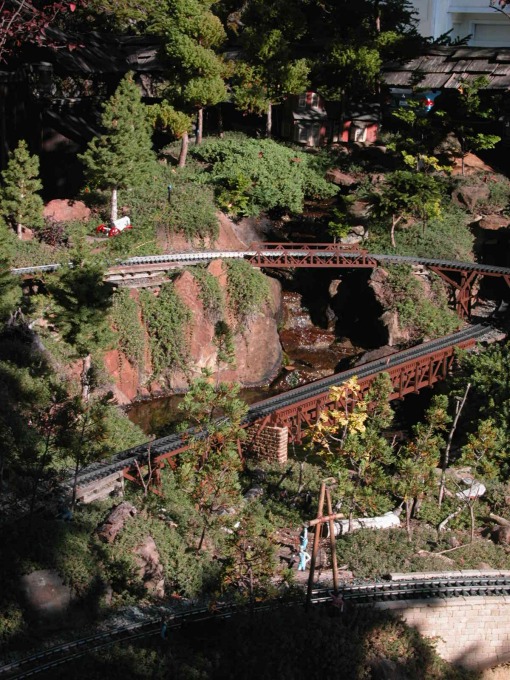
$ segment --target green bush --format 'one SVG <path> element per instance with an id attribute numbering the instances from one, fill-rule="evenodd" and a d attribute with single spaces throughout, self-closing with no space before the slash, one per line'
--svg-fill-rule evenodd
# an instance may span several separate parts
<path id="1" fill-rule="evenodd" d="M 216 189 L 218 202 L 222 208 L 235 215 L 257 215 L 264 211 L 277 209 L 285 212 L 302 213 L 305 198 L 325 198 L 334 196 L 338 192 L 338 188 L 324 179 L 324 157 L 318 158 L 302 150 L 298 151 L 270 140 L 240 139 L 227 138 L 222 140 L 217 139 L 208 141 L 199 147 L 194 148 L 192 152 L 196 157 L 210 165 L 209 174 L 205 181 L 210 182 Z"/>
<path id="2" fill-rule="evenodd" d="M 401 326 L 410 330 L 414 340 L 420 337 L 434 338 L 451 333 L 458 329 L 460 325 L 458 317 L 447 305 L 447 300 L 443 286 L 435 279 L 431 286 L 432 300 L 425 297 L 423 287 L 412 274 L 412 267 L 405 265 L 400 265 L 387 268 L 389 275 L 387 283 L 392 292 L 391 297 L 391 308 L 398 312 Z"/>
<path id="3" fill-rule="evenodd" d="M 239 325 L 249 316 L 258 312 L 269 299 L 270 295 L 270 289 L 268 279 L 259 271 L 243 260 L 230 260 L 226 262 L 227 274 L 227 285 L 228 301 L 230 309 Z"/>
<path id="4" fill-rule="evenodd" d="M 430 219 L 425 230 L 418 225 L 414 225 L 408 228 L 397 228 L 396 243 L 396 248 L 391 247 L 389 220 L 371 219 L 369 227 L 370 232 L 368 248 L 371 252 L 392 253 L 419 257 L 442 258 L 449 260 L 472 261 L 474 237 L 469 227 L 471 217 L 460 208 L 454 205 L 449 200 L 443 202 L 441 208 L 441 217 Z"/>
<path id="5" fill-rule="evenodd" d="M 190 241 L 198 241 L 203 243 L 207 240 L 215 242 L 219 233 L 219 225 L 214 202 L 214 193 L 212 189 L 204 184 L 190 183 L 177 184 L 172 192 L 172 197 L 169 209 L 168 223 L 170 231 L 182 234 Z"/>
<path id="6" fill-rule="evenodd" d="M 190 268 L 190 271 L 200 287 L 200 297 L 205 309 L 211 318 L 215 319 L 219 319 L 223 317 L 225 302 L 223 292 L 218 279 L 209 272 L 205 266 L 195 266 Z"/>
<path id="7" fill-rule="evenodd" d="M 133 364 L 138 367 L 143 367 L 145 352 L 145 334 L 140 319 L 140 311 L 136 302 L 131 296 L 128 290 L 118 289 L 115 293 L 113 300 L 112 312 L 111 312 L 113 324 L 118 336 L 119 347 Z"/>
<path id="8" fill-rule="evenodd" d="M 151 291 L 141 290 L 140 297 L 143 318 L 149 334 L 151 358 L 153 374 L 156 378 L 163 377 L 172 369 L 179 368 L 185 371 L 187 364 L 186 328 L 191 319 L 191 312 L 175 293 L 172 282 L 161 286 L 160 291 L 157 297 Z"/>

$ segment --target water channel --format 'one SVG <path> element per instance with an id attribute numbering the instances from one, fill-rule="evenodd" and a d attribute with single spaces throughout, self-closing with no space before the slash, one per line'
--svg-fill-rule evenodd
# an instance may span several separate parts
<path id="1" fill-rule="evenodd" d="M 241 397 L 250 404 L 320 378 L 330 375 L 347 366 L 363 353 L 363 349 L 353 345 L 348 338 L 339 338 L 335 328 L 335 319 L 331 313 L 329 323 L 326 315 L 322 315 L 322 323 L 318 324 L 314 317 L 317 310 L 310 310 L 304 300 L 303 294 L 297 291 L 284 291 L 282 295 L 283 311 L 283 322 L 279 334 L 280 340 L 284 353 L 284 365 L 278 376 L 268 385 L 242 390 Z M 173 431 L 180 415 L 178 407 L 183 395 L 172 395 L 141 402 L 136 402 L 128 409 L 128 417 L 148 435 L 165 436 Z"/>

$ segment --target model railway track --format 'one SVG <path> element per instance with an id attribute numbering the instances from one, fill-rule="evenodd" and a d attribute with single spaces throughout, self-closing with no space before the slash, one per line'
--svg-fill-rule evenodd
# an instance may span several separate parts
<path id="1" fill-rule="evenodd" d="M 193 264 L 209 262 L 214 259 L 246 259 L 256 266 L 267 267 L 277 266 L 290 268 L 298 266 L 321 266 L 321 259 L 328 266 L 348 267 L 351 261 L 353 267 L 373 268 L 379 263 L 420 265 L 430 267 L 436 267 L 451 271 L 467 271 L 496 276 L 510 276 L 510 268 L 501 267 L 472 262 L 450 261 L 441 259 L 381 254 L 372 254 L 362 250 L 355 250 L 332 244 L 274 244 L 274 248 L 267 247 L 268 244 L 261 244 L 261 248 L 243 251 L 202 251 L 133 257 L 112 263 L 108 270 L 112 274 L 129 273 L 130 267 L 135 271 L 146 265 L 162 265 L 162 269 L 178 266 L 182 267 Z M 62 265 L 58 263 L 29 267 L 15 268 L 11 270 L 13 274 L 22 275 L 41 274 L 57 270 Z M 292 259 L 287 262 L 282 262 L 282 255 Z M 313 255 L 314 265 L 308 264 L 309 257 Z M 336 257 L 342 261 L 331 261 Z"/>
<path id="2" fill-rule="evenodd" d="M 339 385 L 355 375 L 359 379 L 379 373 L 434 352 L 454 346 L 462 346 L 465 342 L 481 340 L 490 328 L 480 324 L 467 327 L 456 333 L 394 354 L 389 357 L 367 363 L 361 366 L 330 376 L 256 403 L 250 407 L 243 424 L 247 426 L 278 410 L 312 397 L 327 393 L 332 386 Z M 173 434 L 118 453 L 106 461 L 95 463 L 82 470 L 78 477 L 78 487 L 83 486 L 134 466 L 136 462 L 141 464 L 147 461 L 148 454 L 155 456 L 181 450 L 185 447 L 185 437 L 193 434 L 197 436 L 196 431 L 183 434 Z"/>
<path id="3" fill-rule="evenodd" d="M 477 596 L 510 596 L 510 577 L 501 575 L 457 576 L 449 577 L 444 575 L 437 578 L 411 578 L 400 580 L 341 584 L 338 593 L 346 604 L 366 605 L 389 601 L 440 599 Z M 106 647 L 158 635 L 160 631 L 160 620 L 152 619 L 68 642 L 11 662 L 0 667 L 0 679 L 5 680 L 19 680 L 43 673 Z M 254 611 L 259 613 L 303 604 L 303 598 L 287 599 L 255 604 L 253 610 L 244 605 L 216 604 L 214 608 L 208 607 L 191 608 L 185 611 L 166 615 L 167 628 L 171 629 L 202 621 L 228 618 L 234 615 Z M 325 604 L 332 602 L 330 589 L 322 588 L 312 591 L 312 604 Z"/>

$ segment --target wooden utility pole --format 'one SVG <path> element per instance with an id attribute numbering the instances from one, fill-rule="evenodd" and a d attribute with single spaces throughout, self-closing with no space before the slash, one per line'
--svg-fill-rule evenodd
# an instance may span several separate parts
<path id="1" fill-rule="evenodd" d="M 338 591 L 338 570 L 336 552 L 336 540 L 335 535 L 334 520 L 345 517 L 342 513 L 333 513 L 330 491 L 322 481 L 320 491 L 317 518 L 309 522 L 309 527 L 315 526 L 313 548 L 311 557 L 306 602 L 307 610 L 311 603 L 315 568 L 319 546 L 321 530 L 323 524 L 328 522 L 329 526 L 329 535 L 330 539 L 334 589 L 334 594 L 337 595 Z M 324 503 L 326 498 L 327 504 L 328 515 L 324 516 Z"/>
<path id="2" fill-rule="evenodd" d="M 330 518 L 329 523 L 330 542 L 331 550 L 331 556 L 333 572 L 334 594 L 338 595 L 338 570 L 336 550 L 336 541 L 334 524 L 334 520 L 332 516 L 332 506 L 330 490 L 326 488 L 326 494 L 328 514 Z"/>
<path id="3" fill-rule="evenodd" d="M 320 489 L 318 510 L 316 526 L 314 532 L 314 538 L 312 554 L 311 558 L 306 601 L 306 608 L 308 609 L 311 603 L 312 590 L 313 586 L 314 574 L 317 555 L 319 547 L 321 524 L 320 520 L 323 516 L 324 502 L 325 498 L 326 486 L 322 481 Z"/>

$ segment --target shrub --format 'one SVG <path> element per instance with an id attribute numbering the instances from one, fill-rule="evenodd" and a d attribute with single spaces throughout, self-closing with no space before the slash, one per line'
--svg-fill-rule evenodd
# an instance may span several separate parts
<path id="1" fill-rule="evenodd" d="M 443 286 L 435 279 L 431 286 L 432 299 L 427 299 L 424 295 L 423 287 L 412 274 L 411 266 L 402 265 L 394 267 L 388 267 L 389 276 L 387 283 L 392 292 L 391 299 L 392 308 L 398 312 L 401 325 L 410 330 L 415 339 L 419 337 L 426 337 L 433 338 L 448 334 L 458 329 L 460 324 L 458 317 L 447 305 L 447 300 Z"/>
<path id="2" fill-rule="evenodd" d="M 186 360 L 188 355 L 186 343 L 186 328 L 191 319 L 191 312 L 180 299 L 175 292 L 172 283 L 161 285 L 160 294 L 156 297 L 152 292 L 144 290 L 140 292 L 140 300 L 142 308 L 142 313 L 149 335 L 152 367 L 154 377 L 164 377 L 167 371 L 177 368 L 186 369 Z"/>
<path id="3" fill-rule="evenodd" d="M 269 300 L 270 292 L 268 280 L 262 273 L 243 260 L 231 260 L 226 262 L 227 272 L 227 290 L 229 307 L 239 325 L 249 316 L 259 311 L 264 304 Z"/>
<path id="4" fill-rule="evenodd" d="M 219 226 L 214 201 L 214 193 L 212 189 L 204 184 L 188 183 L 176 184 L 172 192 L 171 203 L 169 207 L 169 227 L 171 231 L 182 234 L 190 241 L 198 240 L 202 242 L 209 240 L 214 242 L 218 238 Z"/>
<path id="5" fill-rule="evenodd" d="M 138 367 L 143 367 L 145 351 L 145 336 L 143 328 L 141 324 L 139 307 L 134 299 L 130 295 L 128 290 L 117 289 L 113 299 L 112 313 L 112 321 L 118 336 L 119 347 L 133 364 Z"/>
<path id="6" fill-rule="evenodd" d="M 275 209 L 286 212 L 301 213 L 305 197 L 312 198 L 324 198 L 336 195 L 338 189 L 323 178 L 324 162 L 322 156 L 318 159 L 302 150 L 297 151 L 271 140 L 237 139 L 228 138 L 223 140 L 212 140 L 192 150 L 196 157 L 210 164 L 209 175 L 207 179 L 216 189 L 218 201 L 222 208 L 235 215 L 258 215 L 263 211 Z"/>
<path id="7" fill-rule="evenodd" d="M 203 266 L 195 266 L 190 268 L 191 273 L 199 285 L 200 289 L 200 297 L 205 309 L 211 318 L 216 319 L 222 318 L 225 305 L 224 295 L 218 279 L 214 276 Z"/>

